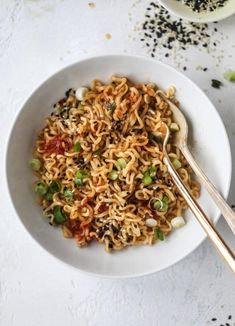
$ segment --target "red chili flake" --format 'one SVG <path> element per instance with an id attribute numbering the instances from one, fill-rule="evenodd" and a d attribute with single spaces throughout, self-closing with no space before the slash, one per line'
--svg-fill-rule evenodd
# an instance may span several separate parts
<path id="1" fill-rule="evenodd" d="M 159 215 L 156 211 L 152 210 L 151 214 L 152 212 L 152 217 L 157 218 L 159 218 Z"/>
<path id="2" fill-rule="evenodd" d="M 57 136 L 47 142 L 44 147 L 46 152 L 50 154 L 54 153 L 57 154 L 61 154 L 63 155 L 65 151 L 67 151 L 71 148 L 71 144 L 68 142 L 64 140 L 62 140 L 60 136 Z"/>
<path id="3" fill-rule="evenodd" d="M 64 148 L 63 146 L 61 137 L 57 136 L 47 142 L 45 145 L 45 151 L 49 153 L 50 154 L 54 153 L 59 154 L 64 154 Z"/>
<path id="4" fill-rule="evenodd" d="M 98 209 L 98 213 L 102 213 L 108 209 L 108 205 L 106 203 L 102 203 L 99 207 Z"/>
<path id="5" fill-rule="evenodd" d="M 141 207 L 149 209 L 148 203 L 149 205 L 149 200 L 142 200 L 141 199 L 140 204 Z"/>
<path id="6" fill-rule="evenodd" d="M 80 224 L 81 224 L 79 220 L 75 219 L 71 220 L 72 219 L 68 220 L 65 224 L 67 228 L 68 227 L 69 230 L 74 234 L 80 233 L 81 231 Z"/>

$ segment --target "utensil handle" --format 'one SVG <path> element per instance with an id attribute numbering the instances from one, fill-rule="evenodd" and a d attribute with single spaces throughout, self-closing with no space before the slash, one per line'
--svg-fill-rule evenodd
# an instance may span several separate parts
<path id="1" fill-rule="evenodd" d="M 235 213 L 231 208 L 226 202 L 215 187 L 201 169 L 196 162 L 191 153 L 186 145 L 180 147 L 180 149 L 188 162 L 198 177 L 200 181 L 205 187 L 213 200 L 219 209 L 234 234 L 235 234 Z"/>
<path id="2" fill-rule="evenodd" d="M 176 185 L 187 203 L 201 225 L 219 252 L 221 254 L 232 270 L 235 274 L 235 257 L 233 253 L 229 248 L 221 237 L 217 232 L 212 224 L 208 219 L 202 209 L 193 198 L 190 193 L 187 189 L 172 165 L 172 164 L 168 156 L 164 156 L 164 162 Z"/>

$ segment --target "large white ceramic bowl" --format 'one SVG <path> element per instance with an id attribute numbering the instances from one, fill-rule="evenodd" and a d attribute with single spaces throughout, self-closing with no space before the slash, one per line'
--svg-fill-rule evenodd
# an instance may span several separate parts
<path id="1" fill-rule="evenodd" d="M 159 271 L 177 262 L 193 251 L 205 238 L 205 233 L 189 210 L 186 215 L 187 226 L 173 232 L 165 241 L 152 246 L 133 247 L 119 252 L 107 254 L 102 245 L 95 243 L 85 248 L 77 248 L 75 241 L 63 238 L 61 231 L 49 225 L 47 219 L 43 217 L 41 207 L 37 204 L 35 196 L 32 190 L 32 173 L 28 165 L 28 161 L 31 157 L 36 132 L 44 125 L 44 118 L 52 111 L 52 105 L 62 97 L 68 88 L 83 85 L 89 85 L 90 81 L 96 78 L 107 82 L 113 74 L 126 76 L 137 82 L 153 82 L 164 89 L 174 84 L 177 89 L 177 96 L 180 101 L 182 108 L 190 123 L 190 135 L 194 153 L 197 160 L 206 173 L 225 197 L 228 195 L 231 177 L 231 159 L 230 148 L 226 132 L 220 117 L 212 104 L 203 92 L 189 79 L 174 69 L 160 62 L 147 58 L 125 55 L 108 55 L 83 60 L 69 66 L 56 73 L 41 84 L 23 105 L 13 125 L 9 140 L 6 158 L 6 172 L 10 195 L 18 217 L 31 235 L 48 253 L 71 266 L 88 273 L 110 277 L 128 277 L 144 275 Z M 210 201 L 203 188 L 199 202 L 215 223 L 219 217 L 219 211 Z"/>
<path id="2" fill-rule="evenodd" d="M 163 6 L 169 11 L 173 14 L 179 17 L 187 20 L 193 22 L 202 23 L 206 23 L 223 20 L 223 19 L 227 18 L 235 13 L 235 1 L 233 0 L 228 0 L 224 7 L 221 8 L 212 12 L 206 12 L 198 13 L 194 12 L 187 6 L 182 3 L 175 0 L 159 0 L 159 3 Z"/>

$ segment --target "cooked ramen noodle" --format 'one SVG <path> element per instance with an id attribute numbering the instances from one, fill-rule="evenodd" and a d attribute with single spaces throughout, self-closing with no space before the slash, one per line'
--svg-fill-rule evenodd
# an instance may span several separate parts
<path id="1" fill-rule="evenodd" d="M 167 150 L 174 166 L 187 187 L 195 198 L 199 197 L 200 188 L 198 183 L 192 178 L 192 170 L 178 148 L 173 146 L 174 135 L 179 130 L 179 126 L 173 121 L 172 113 L 167 102 L 161 97 L 158 87 L 151 83 L 146 84 L 142 83 L 135 84 L 126 78 L 113 76 L 109 84 L 105 84 L 97 80 L 92 81 L 90 88 L 69 89 L 65 94 L 64 98 L 54 105 L 54 110 L 46 120 L 46 125 L 38 134 L 34 150 L 34 157 L 30 162 L 37 178 L 34 186 L 44 213 L 51 225 L 60 226 L 66 238 L 75 238 L 78 246 L 84 246 L 95 240 L 104 244 L 106 251 L 120 250 L 127 246 L 152 244 L 158 240 L 164 240 L 174 227 L 181 226 L 184 222 L 183 215 L 187 205 L 172 180 L 163 161 L 163 151 L 162 144 L 164 136 L 163 122 L 167 124 L 171 131 L 171 136 Z M 165 96 L 176 103 L 175 91 L 173 86 L 165 92 Z"/>

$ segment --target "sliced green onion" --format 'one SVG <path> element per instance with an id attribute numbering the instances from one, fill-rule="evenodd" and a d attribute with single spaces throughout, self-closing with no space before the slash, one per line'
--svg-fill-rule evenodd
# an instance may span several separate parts
<path id="1" fill-rule="evenodd" d="M 160 212 L 164 212 L 168 211 L 168 204 L 167 202 L 160 199 L 157 199 L 153 204 L 154 209 L 155 209 Z"/>
<path id="2" fill-rule="evenodd" d="M 53 197 L 54 194 L 50 192 L 49 191 L 46 195 L 46 199 L 49 201 L 50 201 L 54 198 Z"/>
<path id="3" fill-rule="evenodd" d="M 235 82 L 235 71 L 234 71 L 230 69 L 226 71 L 224 75 L 224 78 L 229 81 L 231 82 Z"/>
<path id="4" fill-rule="evenodd" d="M 146 185 L 150 185 L 153 181 L 153 179 L 156 175 L 157 170 L 156 167 L 153 166 L 151 167 L 144 172 L 143 183 Z"/>
<path id="5" fill-rule="evenodd" d="M 117 161 L 118 166 L 122 169 L 124 169 L 125 168 L 127 164 L 125 159 L 123 158 L 119 158 Z"/>
<path id="6" fill-rule="evenodd" d="M 153 205 L 154 209 L 158 210 L 158 211 L 163 207 L 163 203 L 162 200 L 158 199 L 155 201 L 154 201 Z"/>
<path id="7" fill-rule="evenodd" d="M 165 237 L 163 231 L 161 229 L 157 228 L 156 227 L 154 234 L 155 234 L 155 238 L 161 240 L 159 241 L 164 241 Z"/>
<path id="8" fill-rule="evenodd" d="M 75 95 L 77 100 L 82 101 L 83 101 L 88 90 L 88 88 L 84 87 L 78 87 L 76 90 Z"/>
<path id="9" fill-rule="evenodd" d="M 61 206 L 55 206 L 53 212 L 55 221 L 59 224 L 60 224 L 64 223 L 67 219 L 67 215 L 64 212 Z"/>
<path id="10" fill-rule="evenodd" d="M 172 163 L 175 169 L 177 170 L 178 169 L 182 167 L 180 166 L 182 166 L 180 161 L 179 160 L 174 158 L 172 161 Z"/>
<path id="11" fill-rule="evenodd" d="M 167 203 L 163 201 L 163 206 L 160 210 L 160 212 L 167 212 L 169 207 Z"/>
<path id="12" fill-rule="evenodd" d="M 169 204 L 170 200 L 168 196 L 164 195 L 162 199 L 162 201 L 168 204 Z"/>
<path id="13" fill-rule="evenodd" d="M 83 186 L 84 182 L 83 183 L 83 178 L 75 178 L 74 180 L 75 184 L 79 186 Z"/>
<path id="14" fill-rule="evenodd" d="M 115 180 L 118 178 L 118 174 L 117 171 L 113 170 L 109 173 L 108 177 L 109 179 L 114 181 Z"/>
<path id="15" fill-rule="evenodd" d="M 143 175 L 145 176 L 143 177 L 148 176 L 149 176 L 149 170 L 147 169 L 144 173 Z"/>
<path id="16" fill-rule="evenodd" d="M 180 130 L 179 125 L 177 123 L 173 122 L 172 124 L 171 122 L 170 129 L 171 131 L 175 132 Z"/>
<path id="17" fill-rule="evenodd" d="M 184 218 L 182 216 L 178 216 L 176 217 L 171 220 L 171 224 L 173 228 L 179 228 L 185 225 L 186 224 Z"/>
<path id="18" fill-rule="evenodd" d="M 78 141 L 77 143 L 75 143 L 73 148 L 74 150 L 74 152 L 80 152 L 81 150 L 81 145 Z"/>
<path id="19" fill-rule="evenodd" d="M 39 171 L 41 167 L 41 163 L 40 160 L 35 158 L 35 159 L 30 160 L 29 162 L 30 166 L 33 171 Z"/>
<path id="20" fill-rule="evenodd" d="M 211 85 L 214 89 L 215 88 L 219 89 L 223 84 L 221 81 L 214 79 L 211 80 Z"/>
<path id="21" fill-rule="evenodd" d="M 82 170 L 78 170 L 76 173 L 74 181 L 76 185 L 81 186 L 84 184 L 84 177 L 85 179 L 88 175 L 86 171 Z"/>
<path id="22" fill-rule="evenodd" d="M 157 226 L 157 221 L 156 220 L 152 218 L 147 218 L 149 219 L 146 219 L 145 223 L 148 227 L 153 228 Z"/>
<path id="23" fill-rule="evenodd" d="M 52 193 L 53 194 L 60 191 L 61 187 L 60 183 L 58 181 L 54 180 L 53 180 L 49 186 L 48 192 Z"/>
<path id="24" fill-rule="evenodd" d="M 152 176 L 146 175 L 143 177 L 143 181 L 144 185 L 150 185 L 153 181 L 154 180 L 150 177 Z"/>
<path id="25" fill-rule="evenodd" d="M 46 194 L 46 198 L 49 202 L 50 201 L 53 199 L 53 195 L 61 190 L 61 186 L 59 182 L 55 180 L 53 180 L 50 185 L 49 184 L 48 190 Z"/>
<path id="26" fill-rule="evenodd" d="M 71 190 L 67 189 L 64 191 L 64 196 L 67 202 L 70 203 L 73 201 L 73 192 Z"/>
<path id="27" fill-rule="evenodd" d="M 153 166 L 149 168 L 144 172 L 144 176 L 149 176 L 153 177 L 156 176 L 157 168 L 154 166 Z"/>
<path id="28" fill-rule="evenodd" d="M 156 176 L 157 168 L 154 166 L 150 167 L 148 170 L 149 174 L 151 177 L 155 177 Z"/>
<path id="29" fill-rule="evenodd" d="M 98 149 L 94 151 L 93 154 L 95 156 L 100 156 L 102 152 L 102 150 L 100 149 Z"/>
<path id="30" fill-rule="evenodd" d="M 37 184 L 36 184 L 34 189 L 35 191 L 38 195 L 42 196 L 46 195 L 48 188 L 46 184 L 42 182 L 37 182 Z"/>

